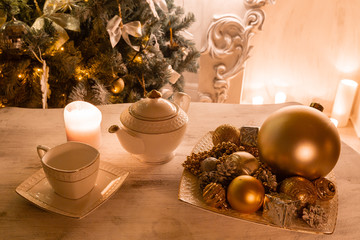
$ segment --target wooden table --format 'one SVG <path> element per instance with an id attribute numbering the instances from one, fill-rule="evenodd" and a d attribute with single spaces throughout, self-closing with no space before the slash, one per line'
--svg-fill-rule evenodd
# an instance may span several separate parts
<path id="1" fill-rule="evenodd" d="M 228 123 L 237 126 L 259 126 L 271 112 L 291 103 L 276 105 L 246 105 L 191 103 L 189 113 L 190 120 L 185 138 L 176 151 L 176 157 L 166 164 L 157 166 L 146 165 L 137 161 L 122 149 L 115 135 L 108 133 L 106 128 L 119 121 L 119 115 L 129 104 L 98 106 L 103 115 L 102 130 L 103 143 L 100 149 L 102 161 L 107 161 L 118 167 L 130 172 L 130 174 L 120 189 L 105 203 L 89 215 L 79 220 L 41 210 L 18 195 L 15 190 L 18 185 L 42 167 L 36 152 L 36 145 L 43 144 L 52 147 L 66 141 L 63 118 L 63 109 L 38 109 L 4 108 L 0 110 L 0 239 L 123 239 L 288 239 L 360 239 L 360 155 L 347 145 L 342 143 L 341 156 L 334 170 L 338 187 L 339 200 L 337 226 L 333 235 L 318 235 L 296 232 L 249 222 L 220 215 L 195 207 L 178 200 L 179 185 L 183 170 L 182 163 L 200 138 L 209 131 L 224 123 Z"/>

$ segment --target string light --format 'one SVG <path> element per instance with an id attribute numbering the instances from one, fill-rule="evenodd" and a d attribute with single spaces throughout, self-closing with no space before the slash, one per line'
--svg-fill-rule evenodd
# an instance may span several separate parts
<path id="1" fill-rule="evenodd" d="M 64 47 L 62 47 L 61 46 L 60 51 L 64 51 Z"/>
<path id="2" fill-rule="evenodd" d="M 134 60 L 134 62 L 141 63 L 142 63 L 142 57 L 140 56 L 136 56 Z"/>
<path id="3" fill-rule="evenodd" d="M 22 78 L 24 76 L 22 74 L 18 74 L 18 78 Z"/>

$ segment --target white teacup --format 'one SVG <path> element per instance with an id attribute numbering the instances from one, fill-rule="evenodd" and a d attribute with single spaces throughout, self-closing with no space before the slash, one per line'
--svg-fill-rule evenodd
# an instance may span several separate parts
<path id="1" fill-rule="evenodd" d="M 100 161 L 100 155 L 99 151 L 90 145 L 78 142 L 68 142 L 50 149 L 49 147 L 42 145 L 37 146 L 37 151 L 47 178 L 54 191 L 61 196 L 70 199 L 78 199 L 90 192 L 95 185 L 98 173 Z"/>

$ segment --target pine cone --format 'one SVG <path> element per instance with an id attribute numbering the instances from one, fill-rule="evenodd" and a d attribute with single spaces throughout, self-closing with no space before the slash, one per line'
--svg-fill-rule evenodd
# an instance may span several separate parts
<path id="1" fill-rule="evenodd" d="M 322 207 L 318 205 L 309 205 L 309 206 L 303 209 L 303 213 L 302 218 L 308 225 L 314 228 L 322 227 L 323 225 L 327 223 L 328 217 L 326 213 Z"/>
<path id="2" fill-rule="evenodd" d="M 270 169 L 267 168 L 264 164 L 260 163 L 260 165 L 259 169 L 257 169 L 253 175 L 253 177 L 254 177 L 261 181 L 264 187 L 266 192 L 276 192 L 277 187 L 278 185 L 276 177 L 277 176 L 273 174 Z"/>
<path id="3" fill-rule="evenodd" d="M 238 163 L 234 160 L 230 158 L 226 158 L 225 161 L 222 162 L 217 165 L 218 181 L 220 183 L 225 187 L 227 187 L 233 179 L 241 174 L 241 172 L 238 167 Z"/>
<path id="4" fill-rule="evenodd" d="M 199 177 L 199 184 L 201 189 L 203 190 L 208 184 L 213 182 L 214 183 L 219 183 L 219 177 L 217 171 L 212 171 L 208 172 L 202 172 Z"/>

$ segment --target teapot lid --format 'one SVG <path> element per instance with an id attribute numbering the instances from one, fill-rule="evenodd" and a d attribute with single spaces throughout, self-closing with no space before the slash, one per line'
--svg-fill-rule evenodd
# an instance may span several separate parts
<path id="1" fill-rule="evenodd" d="M 160 92 L 156 90 L 153 90 L 147 94 L 147 97 L 140 100 L 129 107 L 129 113 L 133 116 L 138 119 L 145 120 L 154 120 L 159 121 L 169 119 L 177 115 L 178 110 L 178 106 L 167 100 L 162 98 L 162 96 Z"/>
<path id="2" fill-rule="evenodd" d="M 161 97 L 161 93 L 153 89 L 146 97 L 133 104 L 125 111 L 121 113 L 120 118 L 121 123 L 126 127 L 132 130 L 142 133 L 154 134 L 170 132 L 178 129 L 185 125 L 188 121 L 188 117 L 186 113 L 177 105 Z"/>

